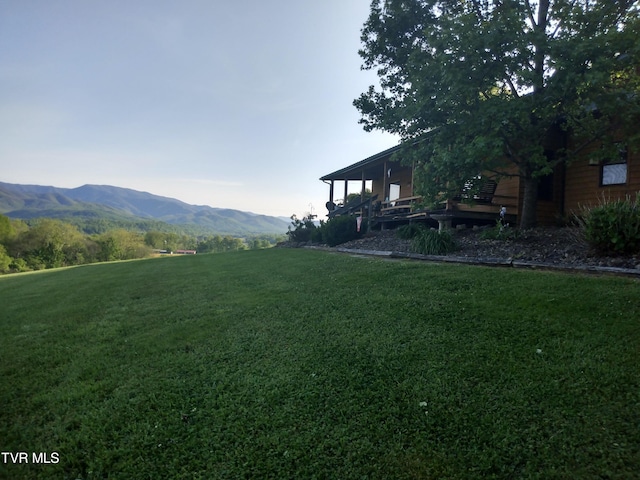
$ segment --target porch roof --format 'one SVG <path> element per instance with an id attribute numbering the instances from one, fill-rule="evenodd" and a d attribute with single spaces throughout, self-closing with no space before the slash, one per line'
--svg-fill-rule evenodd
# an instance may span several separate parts
<path id="1" fill-rule="evenodd" d="M 330 180 L 360 180 L 362 177 L 362 172 L 368 168 L 375 165 L 381 161 L 386 159 L 392 155 L 400 149 L 403 146 L 400 144 L 378 153 L 372 156 L 346 167 L 324 176 L 320 178 L 321 181 Z"/>

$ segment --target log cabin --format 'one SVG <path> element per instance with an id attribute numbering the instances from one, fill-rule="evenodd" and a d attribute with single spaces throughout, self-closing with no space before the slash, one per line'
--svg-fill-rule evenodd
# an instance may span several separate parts
<path id="1" fill-rule="evenodd" d="M 368 215 L 375 225 L 385 228 L 416 221 L 423 222 L 444 228 L 460 225 L 470 226 L 495 223 L 499 218 L 502 209 L 505 220 L 513 225 L 517 225 L 522 208 L 524 185 L 518 176 L 496 178 L 490 175 L 482 175 L 487 180 L 480 192 L 472 198 L 461 196 L 449 199 L 441 205 L 425 207 L 416 188 L 413 165 L 407 165 L 400 157 L 402 145 L 397 145 L 358 162 L 323 176 L 319 179 L 329 185 L 328 217 L 358 212 L 362 215 Z M 540 178 L 538 192 L 537 223 L 542 226 L 563 225 L 584 207 L 596 205 L 604 200 L 622 199 L 628 196 L 634 197 L 640 190 L 640 154 L 636 149 L 620 150 L 620 156 L 603 163 L 590 160 L 587 151 L 569 164 L 560 163 L 551 174 Z M 356 184 L 360 196 L 348 203 L 349 192 Z M 571 149 L 573 140 L 568 136 L 561 139 Z M 552 147 L 547 155 L 555 155 Z"/>

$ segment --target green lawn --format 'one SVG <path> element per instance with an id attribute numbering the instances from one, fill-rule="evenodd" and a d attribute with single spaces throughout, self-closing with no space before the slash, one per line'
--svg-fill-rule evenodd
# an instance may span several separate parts
<path id="1" fill-rule="evenodd" d="M 636 478 L 640 469 L 640 281 L 625 279 L 362 258 L 307 250 L 274 249 L 226 254 L 188 256 L 98 265 L 0 277 L 0 451 L 28 453 L 29 464 L 0 462 L 0 478 L 135 479 L 272 479 Z M 45 452 L 58 463 L 33 464 L 31 455 Z"/>

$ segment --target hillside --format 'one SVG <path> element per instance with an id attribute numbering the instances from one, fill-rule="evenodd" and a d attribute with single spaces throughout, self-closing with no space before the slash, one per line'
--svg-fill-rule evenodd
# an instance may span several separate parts
<path id="1" fill-rule="evenodd" d="M 205 206 L 191 205 L 176 199 L 130 189 L 105 185 L 85 185 L 72 189 L 49 186 L 11 184 L 0 182 L 0 213 L 12 218 L 29 219 L 43 217 L 64 219 L 77 224 L 86 223 L 90 225 L 100 220 L 107 220 L 120 226 L 137 225 L 141 230 L 158 229 L 158 222 L 181 227 L 187 230 L 240 236 L 255 234 L 284 234 L 288 224 L 279 218 L 231 209 L 224 209 Z"/>

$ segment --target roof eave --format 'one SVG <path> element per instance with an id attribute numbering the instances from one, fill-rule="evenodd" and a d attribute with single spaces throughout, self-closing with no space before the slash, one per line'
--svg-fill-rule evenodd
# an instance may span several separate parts
<path id="1" fill-rule="evenodd" d="M 361 170 L 369 166 L 386 157 L 389 157 L 396 152 L 402 147 L 402 143 L 365 159 L 339 170 L 326 175 L 320 178 L 321 181 L 332 180 L 343 180 L 347 177 L 349 173 L 353 173 Z"/>

